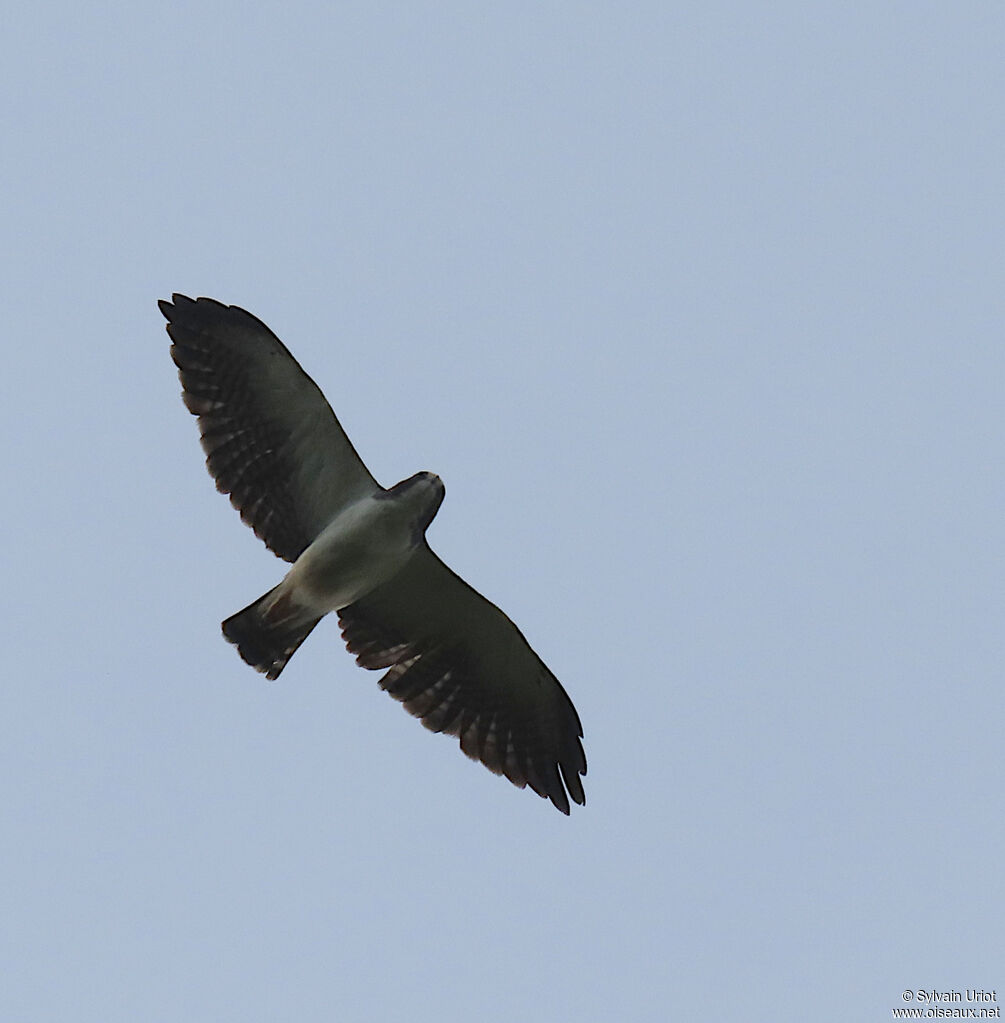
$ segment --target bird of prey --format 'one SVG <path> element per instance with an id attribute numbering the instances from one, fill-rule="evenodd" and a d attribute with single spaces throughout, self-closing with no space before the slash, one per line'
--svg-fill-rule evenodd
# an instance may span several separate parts
<path id="1" fill-rule="evenodd" d="M 438 475 L 422 471 L 386 490 L 376 482 L 356 452 L 321 391 L 271 330 L 246 310 L 210 299 L 176 295 L 161 303 L 187 409 L 197 417 L 208 470 L 244 520 L 277 556 L 293 564 L 280 583 L 222 624 L 223 633 L 247 663 L 274 680 L 325 614 L 336 612 L 347 649 L 365 669 L 387 669 L 378 684 L 430 729 L 459 737 L 461 750 L 521 788 L 528 786 L 567 815 L 570 801 L 586 803 L 581 777 L 587 773 L 580 720 L 571 699 L 511 620 L 446 566 L 430 549 L 425 534 L 443 499 L 445 488 Z"/>

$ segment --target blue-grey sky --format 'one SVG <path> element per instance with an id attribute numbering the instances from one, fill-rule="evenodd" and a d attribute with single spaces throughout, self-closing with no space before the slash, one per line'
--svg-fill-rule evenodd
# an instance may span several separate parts
<path id="1" fill-rule="evenodd" d="M 18 5 L 5 16 L 0 294 L 7 359 L 2 381 L 6 683 L 0 730 L 0 1019 L 15 1021 L 346 1021 L 885 1020 L 907 990 L 1005 989 L 1003 903 L 1004 346 L 1005 7 L 1000 3 L 140 3 Z M 406 715 L 344 651 L 334 621 L 322 623 L 275 684 L 252 672 L 220 637 L 219 622 L 275 583 L 284 570 L 211 485 L 154 302 L 175 290 L 245 306 L 275 329 L 322 388 L 372 472 L 387 486 L 423 468 L 441 474 L 448 494 L 428 537 L 440 556 L 510 614 L 571 693 L 586 727 L 588 805 L 568 818 L 490 774 Z"/>

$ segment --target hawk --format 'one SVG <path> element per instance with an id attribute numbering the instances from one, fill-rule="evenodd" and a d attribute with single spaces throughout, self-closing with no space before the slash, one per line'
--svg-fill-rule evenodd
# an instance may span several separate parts
<path id="1" fill-rule="evenodd" d="M 160 303 L 188 410 L 197 417 L 206 464 L 217 485 L 269 549 L 292 566 L 279 584 L 222 624 L 223 634 L 248 664 L 274 680 L 324 615 L 335 612 L 348 650 L 363 668 L 386 671 L 378 684 L 432 731 L 457 735 L 462 751 L 521 788 L 528 786 L 566 815 L 572 802 L 586 804 L 581 776 L 587 773 L 580 719 L 568 695 L 511 620 L 447 567 L 433 552 L 424 536 L 446 493 L 439 476 L 422 471 L 386 490 L 376 482 L 356 452 L 319 388 L 270 328 L 245 310 L 210 299 L 177 295 Z"/>

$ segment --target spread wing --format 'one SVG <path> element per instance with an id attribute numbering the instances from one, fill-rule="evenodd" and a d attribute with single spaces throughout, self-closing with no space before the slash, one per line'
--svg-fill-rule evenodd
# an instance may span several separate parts
<path id="1" fill-rule="evenodd" d="M 197 416 L 208 468 L 221 492 L 227 493 L 243 519 L 276 555 L 292 563 L 340 510 L 349 503 L 380 488 L 355 451 L 319 388 L 270 329 L 247 311 L 206 298 L 193 299 L 175 293 L 171 302 L 159 302 L 172 341 L 171 352 L 183 386 L 183 399 L 190 412 Z"/>
<path id="2" fill-rule="evenodd" d="M 379 684 L 431 730 L 459 736 L 462 751 L 520 787 L 528 786 L 568 815 L 570 798 L 582 806 L 585 796 L 580 776 L 587 772 L 580 721 L 569 696 L 508 617 L 455 574 L 424 543 L 397 575 L 357 602 L 338 611 L 345 644 L 361 666 L 372 669 L 389 668 Z"/>

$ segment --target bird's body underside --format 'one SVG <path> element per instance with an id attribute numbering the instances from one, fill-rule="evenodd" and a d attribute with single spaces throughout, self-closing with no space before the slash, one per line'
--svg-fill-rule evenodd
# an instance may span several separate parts
<path id="1" fill-rule="evenodd" d="M 443 484 L 433 473 L 420 473 L 387 490 L 378 485 L 359 458 L 323 396 L 275 335 L 247 311 L 210 300 L 174 295 L 171 303 L 161 301 L 187 408 L 197 416 L 210 474 L 266 545 L 292 565 L 281 583 L 222 624 L 224 633 L 247 662 L 273 680 L 324 615 L 337 611 L 346 645 L 362 667 L 387 670 L 379 684 L 433 730 L 459 735 L 463 751 L 521 787 L 528 785 L 567 814 L 570 801 L 586 802 L 580 778 L 587 771 L 578 716 L 566 693 L 510 620 L 497 608 L 450 571 L 430 550 L 424 535 L 444 496 Z"/>
<path id="2" fill-rule="evenodd" d="M 223 623 L 224 636 L 237 646 L 243 659 L 271 679 L 277 679 L 291 656 L 324 615 L 351 605 L 400 572 L 423 541 L 421 523 L 431 521 L 442 500 L 445 488 L 437 476 L 430 473 L 420 473 L 389 490 L 362 497 L 341 510 L 296 560 L 278 586 Z"/>

